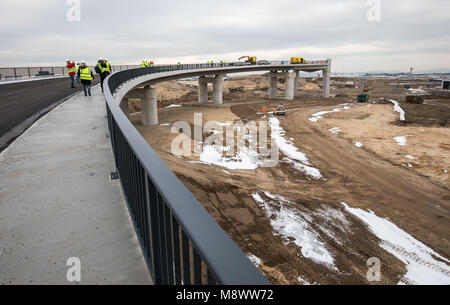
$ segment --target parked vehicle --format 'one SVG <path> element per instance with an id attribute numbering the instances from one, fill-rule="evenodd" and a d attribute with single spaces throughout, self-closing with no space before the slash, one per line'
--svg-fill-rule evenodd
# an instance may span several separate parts
<path id="1" fill-rule="evenodd" d="M 243 56 L 238 59 L 240 60 L 246 58 L 245 63 L 251 65 L 256 65 L 257 63 L 257 57 L 253 56 Z"/>
<path id="2" fill-rule="evenodd" d="M 306 60 L 302 57 L 291 57 L 290 62 L 292 64 L 306 64 Z"/>
<path id="3" fill-rule="evenodd" d="M 283 105 L 279 105 L 275 107 L 273 113 L 275 115 L 282 115 L 282 116 L 286 115 L 286 107 Z"/>
<path id="4" fill-rule="evenodd" d="M 260 60 L 256 63 L 259 65 L 270 65 L 270 62 L 266 60 Z"/>

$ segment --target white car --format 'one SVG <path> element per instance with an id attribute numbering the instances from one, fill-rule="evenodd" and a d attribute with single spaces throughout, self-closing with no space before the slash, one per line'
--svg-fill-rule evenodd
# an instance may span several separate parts
<path id="1" fill-rule="evenodd" d="M 283 117 L 286 113 L 286 107 L 282 105 L 278 105 L 274 110 L 273 114 L 276 115 L 283 115 Z"/>

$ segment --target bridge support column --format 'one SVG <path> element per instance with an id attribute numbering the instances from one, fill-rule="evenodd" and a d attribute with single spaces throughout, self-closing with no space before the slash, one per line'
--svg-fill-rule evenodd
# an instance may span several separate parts
<path id="1" fill-rule="evenodd" d="M 276 99 L 277 97 L 277 84 L 278 86 L 277 79 L 277 74 L 275 73 L 270 73 L 269 76 L 269 99 Z"/>
<path id="2" fill-rule="evenodd" d="M 158 123 L 158 116 L 157 101 L 156 88 L 154 88 L 150 86 L 146 86 L 145 88 L 144 86 L 144 97 L 141 101 L 142 115 L 142 125 L 146 126 L 157 125 Z"/>
<path id="3" fill-rule="evenodd" d="M 294 84 L 294 97 L 298 95 L 299 79 L 300 75 L 300 71 L 296 71 L 298 70 L 294 71 L 295 75 Z"/>
<path id="4" fill-rule="evenodd" d="M 199 103 L 204 104 L 208 103 L 208 80 L 205 76 L 201 76 L 198 80 L 198 95 Z"/>
<path id="5" fill-rule="evenodd" d="M 327 69 L 322 70 L 323 78 L 323 93 L 324 97 L 328 98 L 330 95 L 330 86 L 331 68 L 331 59 L 327 59 Z"/>
<path id="6" fill-rule="evenodd" d="M 286 82 L 285 99 L 288 100 L 293 100 L 295 95 L 295 90 L 294 92 L 295 86 L 295 73 L 293 72 L 290 72 L 286 73 Z"/>
<path id="7" fill-rule="evenodd" d="M 223 102 L 223 76 L 221 75 L 216 75 L 214 79 L 213 86 L 213 100 L 214 104 L 222 104 Z"/>

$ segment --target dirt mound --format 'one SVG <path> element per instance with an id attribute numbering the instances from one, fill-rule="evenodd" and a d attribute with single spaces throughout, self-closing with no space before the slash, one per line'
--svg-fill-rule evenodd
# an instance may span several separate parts
<path id="1" fill-rule="evenodd" d="M 321 88 L 317 85 L 313 83 L 308 83 L 303 86 L 299 88 L 302 90 L 320 90 Z"/>

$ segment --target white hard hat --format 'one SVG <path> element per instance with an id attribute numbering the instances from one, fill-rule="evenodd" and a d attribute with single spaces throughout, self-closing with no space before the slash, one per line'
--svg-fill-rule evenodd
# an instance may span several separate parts
<path id="1" fill-rule="evenodd" d="M 99 57 L 98 61 L 99 60 L 104 60 L 104 58 L 103 57 Z"/>
<path id="2" fill-rule="evenodd" d="M 86 61 L 85 60 L 81 60 L 80 63 L 81 64 L 86 64 Z"/>
<path id="3" fill-rule="evenodd" d="M 68 61 L 70 61 L 70 59 L 66 59 L 66 63 Z"/>

